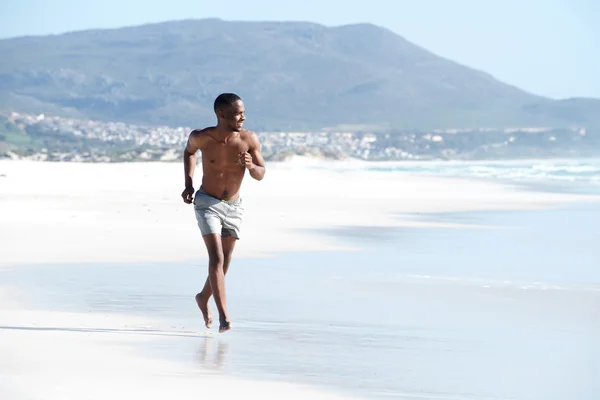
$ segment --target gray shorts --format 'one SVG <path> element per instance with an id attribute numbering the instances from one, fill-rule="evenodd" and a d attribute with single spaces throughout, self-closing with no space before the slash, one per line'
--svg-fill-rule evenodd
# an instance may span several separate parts
<path id="1" fill-rule="evenodd" d="M 219 234 L 223 237 L 228 237 L 232 236 L 239 240 L 240 236 L 240 230 L 244 211 L 241 197 L 235 200 L 226 201 L 218 199 L 206 193 L 201 187 L 196 193 L 194 197 L 194 203 L 195 215 L 202 235 L 215 234 Z"/>

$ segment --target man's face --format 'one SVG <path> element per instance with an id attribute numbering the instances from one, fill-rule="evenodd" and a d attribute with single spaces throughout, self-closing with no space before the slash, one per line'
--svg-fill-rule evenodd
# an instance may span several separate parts
<path id="1" fill-rule="evenodd" d="M 234 131 L 239 131 L 242 129 L 243 123 L 245 120 L 244 112 L 245 114 L 245 108 L 243 103 L 240 99 L 228 107 L 225 107 L 222 111 L 222 117 L 225 122 L 227 127 Z"/>

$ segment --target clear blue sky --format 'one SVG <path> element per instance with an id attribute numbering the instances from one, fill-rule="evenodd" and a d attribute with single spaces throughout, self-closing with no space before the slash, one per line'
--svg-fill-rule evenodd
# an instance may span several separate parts
<path id="1" fill-rule="evenodd" d="M 28 35 L 40 35 L 94 28 L 110 28 L 179 19 L 216 17 L 228 20 L 300 20 L 321 23 L 329 26 L 360 22 L 368 22 L 388 28 L 409 40 L 437 54 L 468 66 L 488 72 L 503 81 L 534 93 L 555 98 L 582 96 L 600 98 L 600 0 L 351 0 L 306 0 L 295 2 L 280 0 L 225 0 L 208 2 L 203 0 L 171 0 L 156 2 L 144 0 L 10 0 L 3 4 L 0 16 L 0 38 Z"/>

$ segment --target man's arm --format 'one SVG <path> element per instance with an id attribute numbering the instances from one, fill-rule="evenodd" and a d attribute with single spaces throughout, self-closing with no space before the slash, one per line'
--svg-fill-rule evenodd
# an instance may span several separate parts
<path id="1" fill-rule="evenodd" d="M 259 181 L 263 179 L 266 171 L 265 163 L 263 157 L 261 153 L 261 147 L 260 142 L 257 135 L 253 131 L 250 136 L 250 143 L 249 154 L 251 155 L 252 161 L 251 165 L 248 169 L 251 176 L 255 179 Z"/>
<path id="2" fill-rule="evenodd" d="M 183 157 L 185 181 L 185 187 L 189 188 L 193 187 L 193 177 L 195 169 L 196 163 L 196 154 L 199 149 L 197 143 L 197 139 L 198 131 L 194 130 L 190 134 L 186 145 L 184 151 Z"/>
<path id="3" fill-rule="evenodd" d="M 194 130 L 189 135 L 187 143 L 185 147 L 183 156 L 185 188 L 182 194 L 183 201 L 188 204 L 192 204 L 194 191 L 193 186 L 193 179 L 196 163 L 196 153 L 200 148 L 199 143 L 199 131 Z"/>

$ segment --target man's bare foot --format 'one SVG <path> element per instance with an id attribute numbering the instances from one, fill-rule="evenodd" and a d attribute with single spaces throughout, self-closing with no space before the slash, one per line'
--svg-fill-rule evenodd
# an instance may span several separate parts
<path id="1" fill-rule="evenodd" d="M 221 333 L 231 330 L 231 324 L 229 321 L 225 320 L 220 322 L 219 333 Z"/>
<path id="2" fill-rule="evenodd" d="M 201 312 L 202 312 L 205 323 L 206 328 L 210 329 L 211 326 L 213 321 L 212 316 L 209 309 L 208 308 L 208 303 L 207 299 L 205 299 L 202 293 L 198 293 L 195 297 L 196 301 L 197 304 Z"/>

